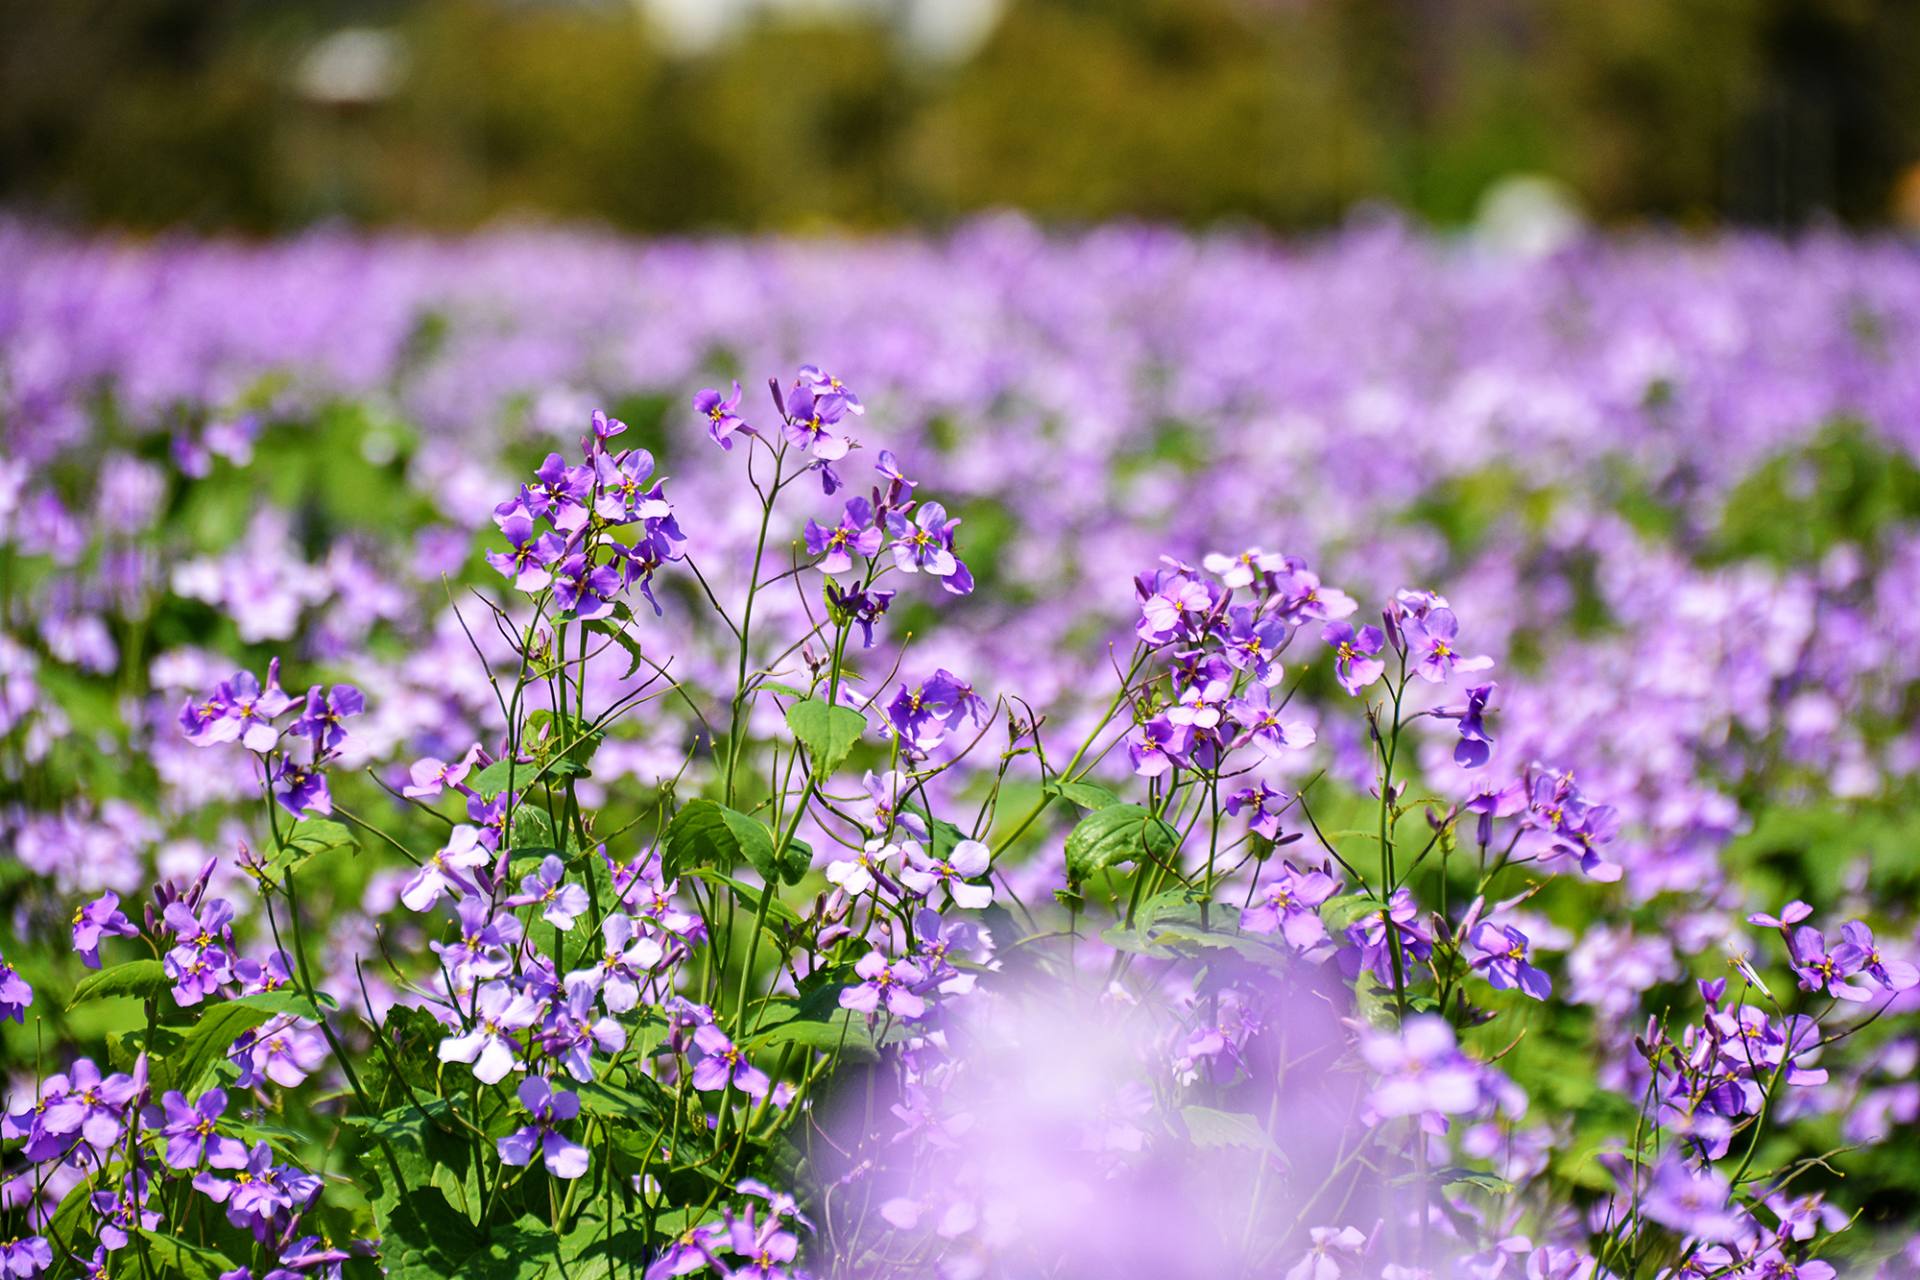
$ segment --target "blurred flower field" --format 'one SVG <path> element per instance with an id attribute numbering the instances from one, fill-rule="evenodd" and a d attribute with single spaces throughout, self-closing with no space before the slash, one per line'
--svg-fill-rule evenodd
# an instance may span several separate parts
<path id="1" fill-rule="evenodd" d="M 583 231 L 126 243 L 0 225 L 0 1010 L 2 1275 L 830 1275 L 1749 1276 L 1920 1275 L 1919 1008 L 1920 772 L 1920 255 L 1896 239 L 1602 238 L 1529 260 L 1379 221 L 1307 242 L 1117 226 L 1054 235 L 1007 216 L 935 237 L 633 241 Z"/>

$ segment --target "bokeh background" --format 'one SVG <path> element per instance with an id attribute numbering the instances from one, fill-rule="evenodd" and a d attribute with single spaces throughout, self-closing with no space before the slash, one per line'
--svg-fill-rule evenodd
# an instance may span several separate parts
<path id="1" fill-rule="evenodd" d="M 983 209 L 1014 207 L 1063 224 L 1124 216 L 1197 225 L 1239 220 L 1286 230 L 1325 225 L 1384 201 L 1442 226 L 1477 218 L 1505 176 L 1550 178 L 1571 206 L 1606 224 L 1743 224 L 1781 230 L 1831 218 L 1853 225 L 1920 224 L 1920 4 L 1870 0 L 433 0 L 0 0 L 0 206 L 67 224 L 273 232 L 330 220 L 454 229 L 504 217 L 594 221 L 646 232 L 941 226 Z"/>

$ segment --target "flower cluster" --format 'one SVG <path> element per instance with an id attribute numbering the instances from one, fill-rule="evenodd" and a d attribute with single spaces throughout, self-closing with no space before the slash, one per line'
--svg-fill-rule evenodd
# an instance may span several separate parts
<path id="1" fill-rule="evenodd" d="M 558 616 L 588 621 L 609 617 L 622 593 L 636 585 L 658 614 L 660 607 L 651 590 L 654 573 L 664 563 L 678 559 L 677 545 L 685 540 L 661 482 L 653 479 L 654 457 L 644 448 L 614 449 L 610 443 L 627 430 L 626 424 L 595 410 L 588 434 L 581 439 L 583 462 L 571 465 L 560 453 L 548 453 L 531 483 L 523 483 L 517 495 L 496 505 L 492 516 L 510 549 L 487 552 L 487 561 L 520 592 L 549 597 Z"/>
<path id="2" fill-rule="evenodd" d="M 178 716 L 186 740 L 201 747 L 237 742 L 259 758 L 274 799 L 293 817 L 331 814 L 332 801 L 323 767 L 339 756 L 346 734 L 343 721 L 365 711 L 364 697 L 354 685 L 311 686 L 302 700 L 288 695 L 279 684 L 279 659 L 270 662 L 264 686 L 251 672 L 240 672 L 214 686 L 210 693 L 187 700 Z M 283 726 L 274 722 L 292 711 L 295 719 Z"/>

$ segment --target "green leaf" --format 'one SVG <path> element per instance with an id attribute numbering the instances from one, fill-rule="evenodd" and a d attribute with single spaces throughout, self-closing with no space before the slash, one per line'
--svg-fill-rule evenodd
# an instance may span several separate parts
<path id="1" fill-rule="evenodd" d="M 500 759 L 466 778 L 466 785 L 484 799 L 490 799 L 508 790 L 510 781 L 523 788 L 537 771 L 537 766 L 527 762 L 516 762 L 511 759 Z"/>
<path id="2" fill-rule="evenodd" d="M 544 778 L 588 775 L 592 757 L 605 737 L 604 732 L 591 728 L 577 717 L 558 715 L 544 710 L 534 712 L 528 716 L 528 727 L 533 737 L 531 752 L 537 762 L 536 772 Z"/>
<path id="3" fill-rule="evenodd" d="M 797 699 L 807 699 L 809 695 L 807 691 L 785 683 L 769 680 L 764 680 L 753 687 L 755 692 L 765 691 Z"/>
<path id="4" fill-rule="evenodd" d="M 1319 912 L 1322 921 L 1330 934 L 1337 938 L 1341 936 L 1346 928 L 1379 911 L 1382 905 L 1368 895 L 1356 893 L 1336 896 L 1322 903 Z"/>
<path id="5" fill-rule="evenodd" d="M 643 651 L 639 642 L 623 628 L 604 619 L 596 619 L 587 623 L 589 631 L 609 637 L 626 652 L 631 661 L 622 676 L 623 680 L 630 679 L 643 663 Z"/>
<path id="6" fill-rule="evenodd" d="M 1119 798 L 1104 786 L 1084 781 L 1064 781 L 1056 778 L 1047 781 L 1043 788 L 1045 792 L 1061 797 L 1082 808 L 1096 810 L 1119 804 Z"/>
<path id="7" fill-rule="evenodd" d="M 1079 884 L 1090 874 L 1109 867 L 1148 859 L 1160 862 L 1170 862 L 1180 842 L 1179 831 L 1138 804 L 1115 804 L 1094 811 L 1083 818 L 1069 834 L 1066 843 L 1066 859 L 1069 882 Z"/>
<path id="8" fill-rule="evenodd" d="M 276 1010 L 234 1000 L 212 1005 L 203 1012 L 178 1049 L 165 1063 L 166 1085 L 191 1096 L 196 1094 L 201 1077 L 226 1056 L 234 1041 L 277 1016 Z"/>
<path id="9" fill-rule="evenodd" d="M 73 1186 L 61 1200 L 48 1225 L 47 1234 L 57 1241 L 77 1242 L 84 1229 L 83 1225 L 93 1221 L 90 1197 L 95 1188 L 102 1183 L 117 1185 L 125 1169 L 124 1161 L 114 1161 L 89 1174 Z"/>
<path id="10" fill-rule="evenodd" d="M 180 1277 L 184 1280 L 216 1280 L 221 1275 L 234 1269 L 235 1264 L 219 1252 L 193 1245 L 172 1236 L 149 1230 L 137 1229 L 134 1234 L 145 1244 L 144 1253 L 149 1262 L 157 1264 L 158 1274 Z"/>
<path id="11" fill-rule="evenodd" d="M 112 998 L 154 999 L 171 990 L 174 981 L 166 975 L 163 963 L 156 959 L 141 959 L 116 965 L 90 974 L 76 985 L 68 1004 L 69 1009 L 88 1001 Z"/>
<path id="12" fill-rule="evenodd" d="M 1495 1195 L 1507 1195 L 1513 1192 L 1513 1185 L 1507 1180 L 1491 1173 L 1460 1167 L 1448 1167 L 1437 1171 L 1436 1176 L 1443 1186 L 1468 1185 Z"/>
<path id="13" fill-rule="evenodd" d="M 1205 1148 L 1231 1147 L 1254 1151 L 1279 1158 L 1280 1152 L 1260 1121 L 1250 1114 L 1222 1111 L 1200 1106 L 1189 1105 L 1182 1108 L 1181 1113 L 1189 1137 L 1195 1146 Z"/>
<path id="14" fill-rule="evenodd" d="M 358 850 L 350 828 L 341 823 L 321 818 L 309 818 L 296 823 L 267 859 L 267 867 L 282 874 L 298 870 L 314 858 L 336 849 Z"/>
<path id="15" fill-rule="evenodd" d="M 758 912 L 761 890 L 745 883 L 714 868 L 704 867 L 692 869 L 683 873 L 708 883 L 725 887 L 738 897 L 748 909 Z M 801 922 L 801 917 L 797 911 L 776 894 L 768 906 L 769 916 L 795 926 Z"/>
<path id="16" fill-rule="evenodd" d="M 766 882 L 795 884 L 806 874 L 811 852 L 803 842 L 790 841 L 776 853 L 775 837 L 764 823 L 711 800 L 697 799 L 688 802 L 670 821 L 663 843 L 662 873 L 668 880 L 695 866 L 714 866 L 727 871 L 744 859 L 757 870 Z"/>
<path id="17" fill-rule="evenodd" d="M 228 1003 L 243 1005 L 264 1010 L 271 1014 L 287 1014 L 317 1022 L 321 1015 L 305 994 L 296 990 L 283 988 L 278 990 L 254 993 L 235 997 Z M 326 992 L 320 992 L 321 1003 L 330 1008 L 337 1003 Z"/>
<path id="18" fill-rule="evenodd" d="M 867 728 L 867 722 L 861 713 L 851 708 L 834 705 L 820 698 L 808 698 L 787 709 L 786 719 L 790 729 L 809 752 L 815 777 L 823 779 L 833 773 L 846 758 Z"/>
<path id="19" fill-rule="evenodd" d="M 607 1119 L 615 1120 L 630 1127 L 637 1126 L 651 1129 L 670 1114 L 669 1105 L 661 1100 L 655 1100 L 633 1090 L 602 1081 L 581 1083 L 575 1090 L 584 1112 Z"/>
<path id="20" fill-rule="evenodd" d="M 1142 934 L 1154 946 L 1180 951 L 1231 951 L 1266 967 L 1275 968 L 1289 964 L 1292 953 L 1287 948 L 1251 935 L 1223 930 L 1203 929 L 1196 923 L 1163 922 L 1142 929 Z"/>
<path id="21" fill-rule="evenodd" d="M 870 1059 L 877 1057 L 865 1015 L 847 1009 L 836 1009 L 826 1019 L 796 1018 L 761 1031 L 748 1042 L 749 1048 L 756 1049 L 792 1045 L 827 1054 L 840 1053 L 847 1058 Z"/>

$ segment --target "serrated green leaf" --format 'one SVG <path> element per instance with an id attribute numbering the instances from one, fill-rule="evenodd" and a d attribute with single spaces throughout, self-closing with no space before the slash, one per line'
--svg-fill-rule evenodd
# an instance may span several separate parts
<path id="1" fill-rule="evenodd" d="M 465 784 L 484 799 L 491 799 L 506 791 L 510 784 L 524 787 L 537 771 L 537 766 L 527 762 L 516 762 L 510 759 L 500 759 L 469 775 Z"/>
<path id="2" fill-rule="evenodd" d="M 68 1003 L 68 1009 L 89 1001 L 112 998 L 154 999 L 169 992 L 174 984 L 166 974 L 162 961 L 155 959 L 141 959 L 112 966 L 90 974 L 77 984 Z"/>
<path id="3" fill-rule="evenodd" d="M 1043 788 L 1046 792 L 1063 798 L 1082 808 L 1096 810 L 1120 803 L 1118 796 L 1103 786 L 1082 780 L 1064 781 L 1056 778 L 1048 780 Z"/>
<path id="4" fill-rule="evenodd" d="M 1223 1111 L 1196 1105 L 1181 1107 L 1181 1115 L 1190 1140 L 1198 1147 L 1207 1148 L 1231 1147 L 1254 1151 L 1279 1158 L 1280 1152 L 1260 1121 L 1250 1114 Z"/>
<path id="5" fill-rule="evenodd" d="M 253 1003 L 231 1000 L 210 1006 L 204 1010 L 177 1050 L 164 1064 L 165 1086 L 192 1096 L 196 1095 L 203 1075 L 226 1056 L 235 1040 L 279 1015 L 273 1010 Z"/>
<path id="6" fill-rule="evenodd" d="M 625 680 L 632 678 L 644 661 L 642 646 L 638 640 L 623 628 L 606 619 L 597 619 L 587 623 L 589 631 L 609 637 L 626 652 L 630 660 L 627 668 L 621 678 Z"/>
<path id="7" fill-rule="evenodd" d="M 711 867 L 687 869 L 683 874 L 707 883 L 725 887 L 737 896 L 749 911 L 758 911 L 761 890 Z M 795 909 L 775 894 L 768 907 L 769 916 L 790 924 L 798 925 L 802 918 Z"/>
<path id="8" fill-rule="evenodd" d="M 1515 1190 L 1509 1181 L 1491 1173 L 1460 1167 L 1448 1167 L 1438 1171 L 1434 1176 L 1443 1186 L 1468 1185 L 1495 1195 L 1509 1195 Z"/>
<path id="9" fill-rule="evenodd" d="M 575 1090 L 584 1112 L 630 1125 L 654 1127 L 658 1121 L 670 1114 L 669 1100 L 651 1098 L 637 1091 L 602 1081 L 581 1083 Z"/>
<path id="10" fill-rule="evenodd" d="M 695 866 L 713 866 L 727 871 L 744 859 L 769 883 L 797 883 L 806 874 L 811 852 L 801 841 L 791 841 L 777 849 L 773 833 L 760 821 L 711 800 L 695 799 L 683 806 L 669 824 L 663 843 L 662 874 L 670 879 Z"/>
<path id="11" fill-rule="evenodd" d="M 798 1017 L 761 1031 L 747 1043 L 755 1049 L 792 1045 L 827 1054 L 838 1052 L 848 1058 L 869 1059 L 877 1057 L 865 1014 L 845 1009 L 836 1009 L 825 1019 Z"/>
<path id="12" fill-rule="evenodd" d="M 197 1246 L 156 1231 L 138 1229 L 133 1233 L 143 1242 L 145 1259 L 155 1266 L 159 1274 L 189 1280 L 218 1280 L 219 1276 L 234 1269 L 235 1264 L 219 1252 Z"/>
<path id="13" fill-rule="evenodd" d="M 1143 861 L 1170 862 L 1180 842 L 1179 831 L 1138 804 L 1117 804 L 1098 809 L 1085 816 L 1068 835 L 1066 846 L 1067 873 L 1070 883 L 1081 884 L 1089 875 L 1112 866 Z"/>
<path id="14" fill-rule="evenodd" d="M 810 696 L 807 691 L 785 683 L 769 680 L 764 680 L 755 686 L 755 692 L 766 691 L 797 699 L 805 699 Z"/>
<path id="15" fill-rule="evenodd" d="M 1336 938 L 1340 937 L 1347 927 L 1380 910 L 1380 903 L 1367 895 L 1355 893 L 1335 896 L 1322 903 L 1319 909 L 1320 917 L 1328 932 Z"/>
<path id="16" fill-rule="evenodd" d="M 808 698 L 788 708 L 785 720 L 795 736 L 808 750 L 815 777 L 823 779 L 833 773 L 846 758 L 867 728 L 867 722 L 861 713 L 849 707 L 836 706 L 820 698 Z"/>
<path id="17" fill-rule="evenodd" d="M 267 862 L 269 868 L 282 874 L 300 869 L 314 858 L 337 849 L 358 849 L 351 831 L 345 824 L 322 818 L 308 818 L 296 823 L 269 855 Z"/>

